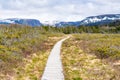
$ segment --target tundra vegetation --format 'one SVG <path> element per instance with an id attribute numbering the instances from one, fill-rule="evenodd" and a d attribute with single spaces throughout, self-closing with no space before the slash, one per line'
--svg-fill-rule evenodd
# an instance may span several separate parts
<path id="1" fill-rule="evenodd" d="M 5 80 L 39 80 L 41 77 L 43 73 L 47 59 L 51 50 L 53 46 L 56 42 L 69 34 L 71 35 L 71 37 L 63 43 L 61 55 L 64 70 L 65 80 L 118 80 L 120 79 L 120 75 L 119 70 L 120 70 L 119 66 L 120 60 L 120 36 L 119 31 L 120 33 L 120 27 L 119 25 L 115 26 L 111 25 L 110 27 L 108 26 L 97 26 L 86 27 L 84 26 L 76 27 L 71 26 L 61 27 L 44 26 L 40 27 L 34 27 L 19 25 L 0 25 L 0 79 Z"/>
<path id="2" fill-rule="evenodd" d="M 40 27 L 33 27 L 17 25 L 12 25 L 8 26 L 4 25 L 1 25 L 0 28 L 0 79 L 3 80 L 29 80 L 27 79 L 34 80 L 39 80 L 42 75 L 43 71 L 45 67 L 46 61 L 50 51 L 55 43 L 57 41 L 61 39 L 64 34 L 60 33 L 53 32 L 47 31 L 46 31 L 47 29 Z"/>
<path id="3" fill-rule="evenodd" d="M 63 43 L 62 49 L 62 53 L 61 55 L 63 63 L 64 70 L 65 80 L 119 80 L 120 78 L 120 71 L 119 73 L 120 67 L 120 35 L 118 34 L 73 34 L 71 38 Z"/>

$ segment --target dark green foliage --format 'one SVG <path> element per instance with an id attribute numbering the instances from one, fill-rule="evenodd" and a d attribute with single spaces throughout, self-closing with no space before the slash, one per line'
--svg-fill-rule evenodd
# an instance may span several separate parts
<path id="1" fill-rule="evenodd" d="M 80 77 L 76 78 L 73 78 L 73 80 L 82 80 L 82 78 L 78 78 Z"/>
<path id="2" fill-rule="evenodd" d="M 116 20 L 114 21 L 107 25 L 112 26 L 120 26 L 120 20 Z"/>
<path id="3" fill-rule="evenodd" d="M 91 27 L 87 26 L 88 27 L 84 26 L 76 27 L 72 26 L 62 27 L 57 27 L 47 26 L 43 26 L 44 30 L 50 32 L 57 32 L 66 34 L 77 33 L 119 33 L 120 31 L 120 26 L 116 26 L 115 27 L 113 26 L 114 27 L 109 26 L 111 27 L 107 26 L 89 26 Z"/>

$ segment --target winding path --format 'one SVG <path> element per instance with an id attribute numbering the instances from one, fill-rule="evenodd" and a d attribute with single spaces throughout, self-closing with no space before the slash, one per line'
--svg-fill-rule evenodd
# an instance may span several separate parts
<path id="1" fill-rule="evenodd" d="M 68 35 L 68 37 L 61 40 L 55 44 L 49 56 L 45 69 L 43 74 L 41 80 L 64 80 L 64 78 L 62 64 L 60 56 L 60 51 L 63 40 L 64 41 L 70 37 Z"/>

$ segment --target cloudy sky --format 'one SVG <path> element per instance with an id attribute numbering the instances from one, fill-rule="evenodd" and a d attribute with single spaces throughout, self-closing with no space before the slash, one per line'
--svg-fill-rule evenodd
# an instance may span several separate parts
<path id="1" fill-rule="evenodd" d="M 33 18 L 38 19 L 42 22 L 47 21 L 52 21 L 56 20 L 61 21 L 78 21 L 88 16 L 98 15 L 103 14 L 119 14 L 120 12 L 120 0 L 0 0 L 0 18 L 4 19 L 7 18 Z"/>

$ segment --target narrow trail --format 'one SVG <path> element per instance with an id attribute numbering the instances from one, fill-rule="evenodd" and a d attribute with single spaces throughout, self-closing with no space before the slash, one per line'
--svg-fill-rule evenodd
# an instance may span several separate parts
<path id="1" fill-rule="evenodd" d="M 68 37 L 61 40 L 56 43 L 53 48 L 49 56 L 45 69 L 43 74 L 41 80 L 64 80 L 64 78 L 62 64 L 60 56 L 60 51 L 63 40 L 64 41 L 70 37 L 68 35 Z"/>

